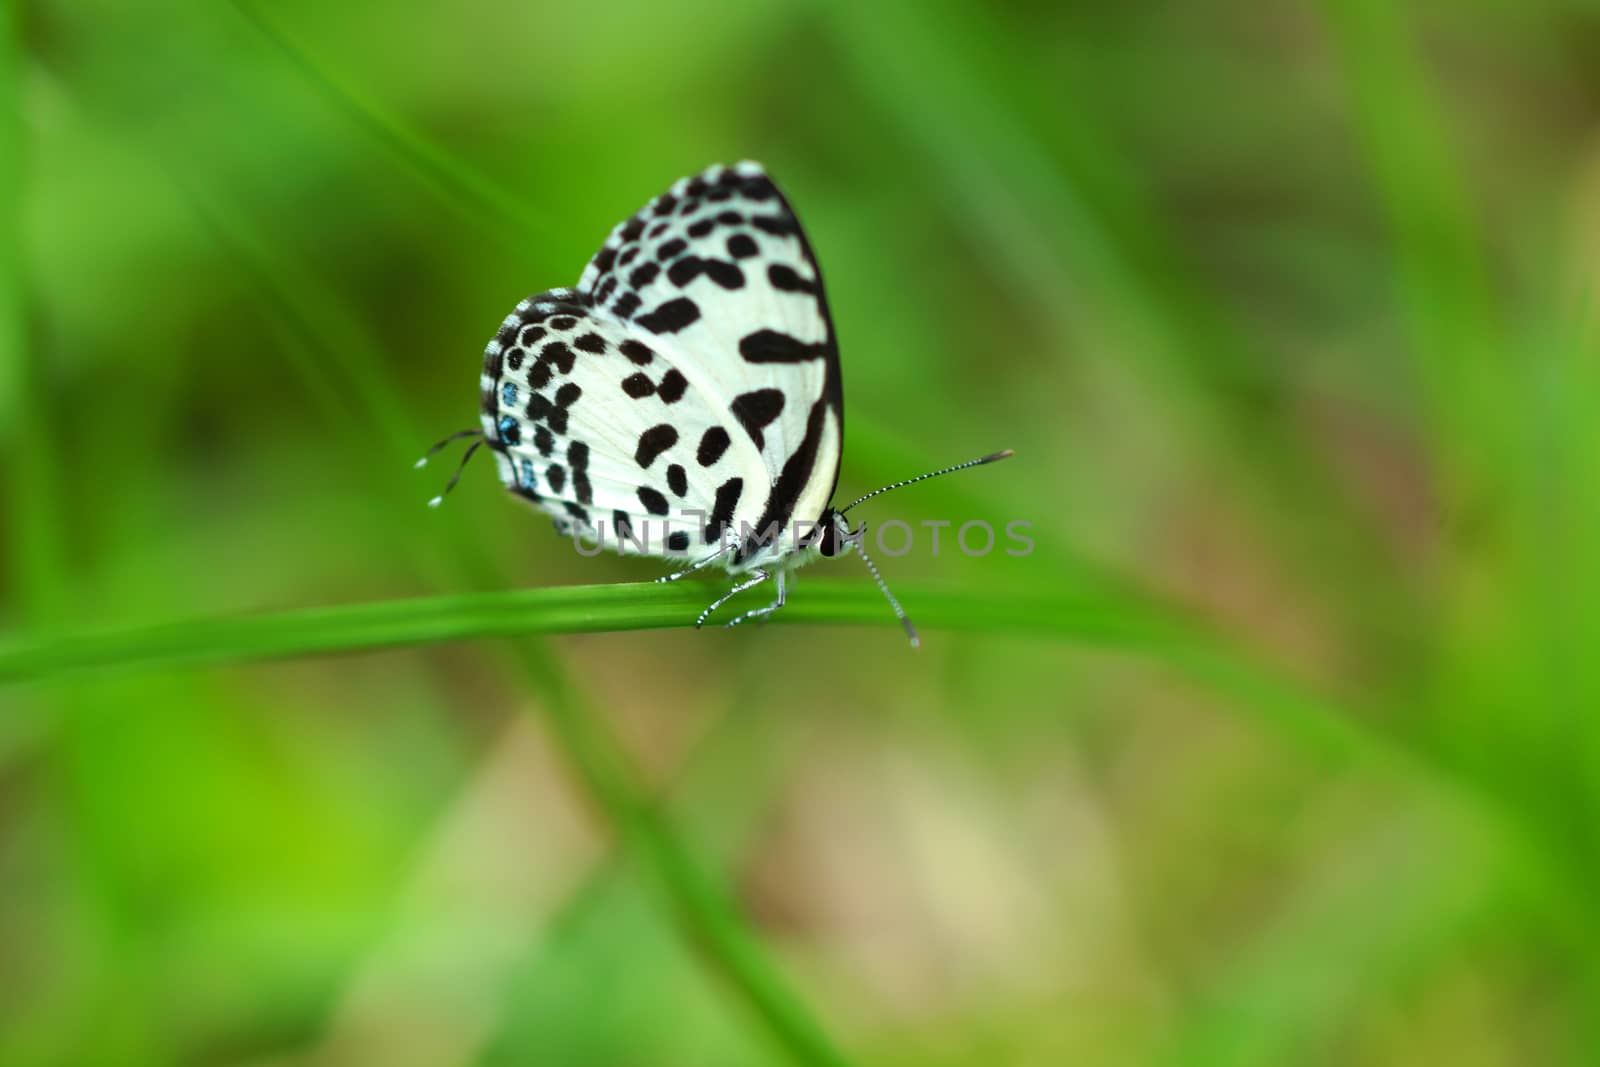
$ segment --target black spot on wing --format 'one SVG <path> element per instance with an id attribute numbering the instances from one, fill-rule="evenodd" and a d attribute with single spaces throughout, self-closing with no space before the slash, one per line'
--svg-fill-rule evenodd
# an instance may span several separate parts
<path id="1" fill-rule="evenodd" d="M 798 227 L 792 218 L 781 216 L 758 216 L 751 216 L 750 223 L 758 229 L 766 233 L 776 236 L 787 236 L 799 233 Z"/>
<path id="2" fill-rule="evenodd" d="M 725 290 L 733 290 L 743 287 L 745 280 L 743 272 L 736 264 L 714 259 L 704 259 L 694 256 L 684 256 L 672 265 L 668 272 L 668 279 L 681 289 L 703 274 Z"/>
<path id="3" fill-rule="evenodd" d="M 634 373 L 621 381 L 622 390 L 630 397 L 634 399 L 641 399 L 654 393 L 656 388 L 655 383 L 644 373 Z"/>
<path id="4" fill-rule="evenodd" d="M 647 486 L 640 486 L 637 490 L 637 495 L 641 503 L 650 514 L 663 516 L 668 514 L 669 506 L 666 497 L 657 490 Z"/>
<path id="5" fill-rule="evenodd" d="M 685 496 L 688 487 L 686 471 L 680 464 L 673 463 L 667 468 L 667 478 L 668 484 L 674 494 L 680 498 Z"/>
<path id="6" fill-rule="evenodd" d="M 678 442 L 678 431 L 670 424 L 662 423 L 645 430 L 639 437 L 635 455 L 636 462 L 642 469 L 648 469 L 656 457 Z"/>
<path id="7" fill-rule="evenodd" d="M 746 233 L 735 233 L 728 238 L 726 245 L 729 255 L 737 259 L 749 258 L 758 254 L 759 249 L 754 239 Z"/>
<path id="8" fill-rule="evenodd" d="M 735 398 L 731 405 L 733 413 L 759 448 L 764 446 L 763 429 L 776 419 L 784 408 L 784 395 L 779 389 L 767 388 L 744 393 Z"/>
<path id="9" fill-rule="evenodd" d="M 662 402 L 670 405 L 681 399 L 687 389 L 687 379 L 675 368 L 667 372 L 656 387 L 658 395 Z"/>
<path id="10" fill-rule="evenodd" d="M 626 319 L 632 316 L 642 304 L 642 300 L 636 293 L 628 292 L 621 295 L 611 307 L 611 312 L 617 317 Z"/>
<path id="11" fill-rule="evenodd" d="M 573 344 L 577 349 L 593 354 L 603 354 L 606 350 L 606 341 L 596 333 L 587 333 L 577 339 Z"/>
<path id="12" fill-rule="evenodd" d="M 592 486 L 587 473 L 589 458 L 589 447 L 584 441 L 574 441 L 569 444 L 567 452 L 568 464 L 572 476 L 574 493 L 580 503 L 591 506 L 593 502 Z"/>
<path id="13" fill-rule="evenodd" d="M 556 341 L 545 345 L 541 352 L 541 358 L 555 365 L 563 375 L 571 373 L 575 362 L 575 355 L 564 342 Z"/>
<path id="14" fill-rule="evenodd" d="M 770 329 L 763 329 L 744 336 L 739 343 L 740 354 L 746 360 L 753 363 L 790 363 L 822 358 L 830 348 L 826 343 L 805 343 L 786 333 Z"/>
<path id="15" fill-rule="evenodd" d="M 654 359 L 654 353 L 649 347 L 636 340 L 629 339 L 624 341 L 619 347 L 622 354 L 635 364 L 643 366 L 648 364 Z"/>
<path id="16" fill-rule="evenodd" d="M 711 467 L 722 457 L 730 443 L 730 436 L 721 426 L 712 426 L 703 433 L 697 449 L 697 462 L 703 467 Z"/>
<path id="17" fill-rule="evenodd" d="M 817 292 L 815 284 L 805 279 L 790 267 L 781 263 L 772 263 L 768 269 L 768 279 L 772 286 L 780 291 L 813 293 Z"/>
<path id="18" fill-rule="evenodd" d="M 704 541 L 708 544 L 718 541 L 731 523 L 734 512 L 742 493 L 743 478 L 733 477 L 724 482 L 717 490 L 713 507 L 704 534 Z"/>
<path id="19" fill-rule="evenodd" d="M 559 494 L 564 487 L 566 474 L 565 468 L 558 464 L 550 464 L 545 470 L 545 479 L 553 492 Z"/>
<path id="20" fill-rule="evenodd" d="M 776 190 L 770 179 L 762 174 L 741 178 L 740 191 L 745 198 L 757 201 L 763 201 L 771 199 L 776 195 Z"/>
<path id="21" fill-rule="evenodd" d="M 628 283 L 631 288 L 640 289 L 653 282 L 660 272 L 660 265 L 654 262 L 646 262 L 631 272 L 628 278 Z"/>
<path id="22" fill-rule="evenodd" d="M 729 262 L 724 259 L 706 259 L 705 276 L 727 290 L 737 290 L 744 287 L 744 273 L 735 262 Z"/>
<path id="23" fill-rule="evenodd" d="M 638 325 L 655 333 L 675 333 L 696 321 L 700 318 L 700 312 L 697 304 L 691 298 L 679 297 L 664 303 L 637 319 Z"/>
<path id="24" fill-rule="evenodd" d="M 690 538 L 688 533 L 683 531 L 676 531 L 669 534 L 666 540 L 666 545 L 669 550 L 676 551 L 684 551 L 688 549 L 690 544 Z"/>

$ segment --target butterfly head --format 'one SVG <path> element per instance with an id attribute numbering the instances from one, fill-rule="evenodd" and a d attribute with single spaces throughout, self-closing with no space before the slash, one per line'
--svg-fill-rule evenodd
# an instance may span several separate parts
<path id="1" fill-rule="evenodd" d="M 846 554 L 853 547 L 859 547 L 860 536 L 864 529 L 852 531 L 847 521 L 841 513 L 830 507 L 823 514 L 818 522 L 819 531 L 817 546 L 820 555 L 827 559 Z"/>

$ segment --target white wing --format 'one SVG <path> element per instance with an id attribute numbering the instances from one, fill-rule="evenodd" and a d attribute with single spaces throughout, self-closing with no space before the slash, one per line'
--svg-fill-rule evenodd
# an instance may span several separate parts
<path id="1" fill-rule="evenodd" d="M 682 180 L 613 231 L 574 289 L 553 290 L 522 302 L 487 347 L 483 383 L 483 426 L 507 487 L 563 521 L 594 527 L 603 520 L 612 535 L 621 526 L 651 535 L 645 546 L 627 538 L 613 545 L 628 554 L 703 556 L 729 528 L 735 536 L 776 523 L 785 536 L 769 545 L 742 543 L 729 566 L 744 570 L 793 551 L 791 520 L 816 521 L 826 507 L 837 477 L 842 429 L 842 403 L 836 346 L 819 271 L 794 214 L 758 166 L 746 163 Z"/>

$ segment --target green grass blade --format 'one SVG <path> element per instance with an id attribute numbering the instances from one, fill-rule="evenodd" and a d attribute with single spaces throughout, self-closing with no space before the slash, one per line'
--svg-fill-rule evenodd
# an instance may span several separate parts
<path id="1" fill-rule="evenodd" d="M 92 669 L 229 664 L 335 652 L 367 651 L 442 642 L 538 634 L 612 632 L 688 626 L 713 596 L 706 585 L 692 582 L 573 586 L 433 597 L 291 611 L 275 614 L 166 623 L 102 632 L 14 640 L 0 647 L 0 681 L 36 680 Z M 1019 632 L 1100 639 L 1150 637 L 1153 626 L 1110 615 L 1093 604 L 1062 597 L 1025 597 L 913 587 L 902 594 L 923 627 Z M 896 624 L 876 589 L 866 582 L 811 581 L 773 621 L 784 623 Z"/>
<path id="2" fill-rule="evenodd" d="M 712 595 L 699 583 L 640 583 L 513 590 L 308 609 L 264 615 L 165 623 L 113 630 L 13 638 L 0 646 L 0 683 L 43 680 L 87 671 L 206 666 L 257 662 L 309 655 L 381 650 L 443 642 L 562 633 L 616 632 L 689 626 Z M 1387 742 L 1299 684 L 1262 666 L 1224 641 L 1158 615 L 1094 597 L 1054 593 L 1011 594 L 911 585 L 901 593 L 924 629 L 1022 634 L 1152 652 L 1183 674 L 1232 699 L 1274 733 L 1310 754 L 1341 761 L 1387 752 Z M 874 587 L 861 581 L 813 580 L 772 620 L 782 624 L 898 625 Z"/>

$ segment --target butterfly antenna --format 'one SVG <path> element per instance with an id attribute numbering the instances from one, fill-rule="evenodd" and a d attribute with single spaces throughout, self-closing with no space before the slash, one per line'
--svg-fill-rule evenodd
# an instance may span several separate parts
<path id="1" fill-rule="evenodd" d="M 447 446 L 455 441 L 465 437 L 476 436 L 481 437 L 483 432 L 480 428 L 461 431 L 451 434 L 434 444 L 423 457 L 414 464 L 414 469 L 420 469 L 426 466 L 431 458 Z"/>
<path id="2" fill-rule="evenodd" d="M 863 522 L 856 537 L 857 543 L 857 550 L 880 590 L 905 629 L 911 645 L 915 649 L 920 647 L 920 639 L 916 629 L 898 600 L 890 590 L 874 563 L 867 554 L 864 545 L 867 525 Z"/>
<path id="3" fill-rule="evenodd" d="M 428 501 L 428 506 L 435 509 L 442 504 L 444 497 L 455 488 L 468 462 L 484 442 L 481 437 L 467 448 L 454 472 L 443 491 L 438 495 Z"/>
<path id="4" fill-rule="evenodd" d="M 1015 454 L 1012 450 L 1008 449 L 942 469 L 923 474 L 879 488 L 860 497 L 845 508 L 839 509 L 838 514 L 843 515 L 856 506 L 878 495 L 919 482 L 1008 458 Z"/>

